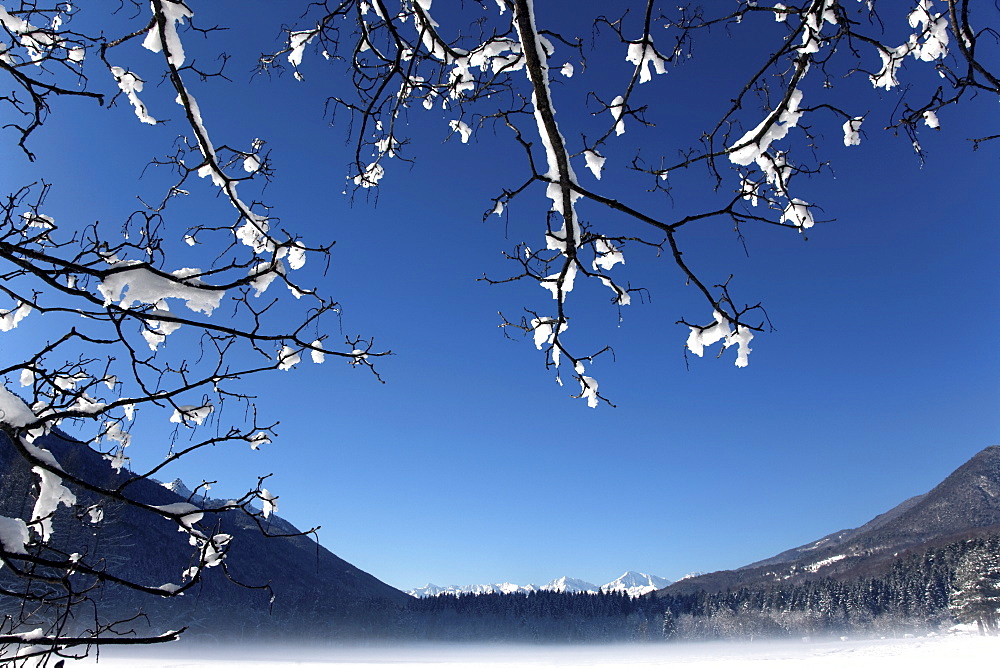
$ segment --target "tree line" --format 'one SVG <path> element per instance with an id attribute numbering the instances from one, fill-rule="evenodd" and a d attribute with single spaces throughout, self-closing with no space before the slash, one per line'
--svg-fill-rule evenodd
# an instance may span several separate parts
<path id="1" fill-rule="evenodd" d="M 958 622 L 977 623 L 984 633 L 995 631 L 1000 598 L 1000 535 L 987 535 L 899 557 L 881 574 L 842 580 L 827 578 L 796 584 L 777 583 L 762 587 L 746 587 L 722 592 L 673 595 L 662 593 L 632 599 L 621 593 L 562 593 L 541 590 L 529 593 L 444 595 L 411 601 L 384 629 L 387 635 L 430 640 L 597 641 L 640 641 L 734 639 L 751 639 L 756 637 L 861 636 L 941 631 Z"/>

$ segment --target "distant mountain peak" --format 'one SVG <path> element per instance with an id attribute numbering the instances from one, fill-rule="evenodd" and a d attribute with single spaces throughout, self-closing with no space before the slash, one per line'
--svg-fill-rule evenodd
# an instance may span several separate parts
<path id="1" fill-rule="evenodd" d="M 163 487 L 188 500 L 193 494 L 192 490 L 189 489 L 179 477 L 168 483 L 160 483 L 162 487 Z"/>
<path id="2" fill-rule="evenodd" d="M 555 579 L 540 588 L 543 591 L 568 592 L 572 593 L 591 592 L 596 592 L 600 589 L 596 585 L 579 579 L 564 576 L 560 578 Z"/>
<path id="3" fill-rule="evenodd" d="M 624 592 L 631 597 L 637 597 L 663 588 L 671 584 L 668 579 L 635 571 L 626 571 L 623 575 L 613 581 L 602 586 L 600 591 L 607 592 Z"/>
<path id="4" fill-rule="evenodd" d="M 522 586 L 510 583 L 440 587 L 429 583 L 425 586 L 406 591 L 410 595 L 419 598 L 447 595 L 496 593 L 529 593 L 533 591 L 548 591 L 562 593 L 574 593 L 623 592 L 634 598 L 670 585 L 670 581 L 660 577 L 633 571 L 627 571 L 615 580 L 599 587 L 589 582 L 566 576 L 555 579 L 540 587 L 533 584 Z"/>
<path id="5" fill-rule="evenodd" d="M 423 587 L 408 590 L 406 593 L 417 598 L 424 598 L 445 595 L 450 595 L 454 596 L 468 594 L 476 595 L 496 593 L 528 593 L 540 589 L 534 584 L 523 586 L 507 582 L 500 583 L 482 584 L 458 586 L 457 585 L 439 586 L 429 583 Z"/>

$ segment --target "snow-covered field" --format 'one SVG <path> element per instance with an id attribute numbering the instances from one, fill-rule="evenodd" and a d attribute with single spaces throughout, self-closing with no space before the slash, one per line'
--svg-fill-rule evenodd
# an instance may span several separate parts
<path id="1" fill-rule="evenodd" d="M 242 647 L 191 648 L 179 645 L 164 649 L 153 648 L 147 651 L 103 652 L 98 662 L 93 658 L 70 665 L 109 668 L 286 668 L 294 666 L 350 668 L 369 668 L 418 666 L 422 668 L 458 668 L 469 666 L 538 668 L 552 666 L 599 668 L 607 666 L 683 666 L 687 668 L 797 668 L 801 667 L 834 668 L 911 668 L 915 666 L 960 666 L 993 665 L 1000 652 L 1000 638 L 964 634 L 947 636 L 854 641 L 772 642 L 736 643 L 682 643 L 667 645 L 540 646 L 470 646 L 456 645 L 343 648 L 266 647 L 258 650 Z"/>

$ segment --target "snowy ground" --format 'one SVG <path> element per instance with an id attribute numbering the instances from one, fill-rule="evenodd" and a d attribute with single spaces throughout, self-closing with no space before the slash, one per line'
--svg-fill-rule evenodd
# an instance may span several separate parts
<path id="1" fill-rule="evenodd" d="M 522 646 L 437 646 L 340 648 L 268 647 L 258 651 L 245 647 L 198 649 L 177 645 L 165 650 L 153 648 L 144 652 L 132 650 L 119 653 L 103 652 L 98 662 L 92 659 L 69 664 L 73 666 L 98 666 L 102 668 L 286 668 L 294 666 L 349 668 L 370 668 L 418 666 L 422 668 L 459 668 L 468 666 L 537 668 L 553 666 L 600 668 L 607 666 L 683 666 L 687 668 L 845 668 L 911 668 L 915 666 L 960 666 L 993 665 L 1000 652 L 1000 638 L 969 635 L 855 641 L 771 642 L 739 643 L 680 643 L 668 645 L 615 645 L 552 647 Z"/>

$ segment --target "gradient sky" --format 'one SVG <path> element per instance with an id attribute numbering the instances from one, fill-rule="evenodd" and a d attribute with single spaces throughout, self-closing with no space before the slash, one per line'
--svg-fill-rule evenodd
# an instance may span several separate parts
<path id="1" fill-rule="evenodd" d="M 748 254 L 723 221 L 684 234 L 688 255 L 714 283 L 731 274 L 740 301 L 762 300 L 776 331 L 755 337 L 748 369 L 733 367 L 733 351 L 700 359 L 683 353 L 688 329 L 675 321 L 709 316 L 668 260 L 626 250 L 628 281 L 649 288 L 651 300 L 624 308 L 621 324 L 603 286 L 581 286 L 569 300 L 578 313 L 570 333 L 615 351 L 592 367 L 603 392 L 619 407 L 591 409 L 555 384 L 531 342 L 504 339 L 496 311 L 516 317 L 525 305 L 544 310 L 552 301 L 536 285 L 488 286 L 477 278 L 505 274 L 501 253 L 522 240 L 541 245 L 544 201 L 540 195 L 482 223 L 490 198 L 521 180 L 505 136 L 483 136 L 466 146 L 448 137 L 446 117 L 414 115 L 414 166 L 394 165 L 374 200 L 342 196 L 348 152 L 341 129 L 323 117 L 323 101 L 333 85 L 316 54 L 307 53 L 305 84 L 285 77 L 249 79 L 253 55 L 267 49 L 281 19 L 250 13 L 233 21 L 253 38 L 223 43 L 232 56 L 230 84 L 195 88 L 208 125 L 222 140 L 242 147 L 258 136 L 267 139 L 277 176 L 264 194 L 284 223 L 316 241 L 338 241 L 323 288 L 343 303 L 343 333 L 361 333 L 395 354 L 377 363 L 386 384 L 348 365 L 309 365 L 249 383 L 267 417 L 280 420 L 280 439 L 260 452 L 232 448 L 199 453 L 170 470 L 191 485 L 218 478 L 213 496 L 236 496 L 268 471 L 283 516 L 301 528 L 322 525 L 321 542 L 341 557 L 397 587 L 495 582 L 543 583 L 566 574 L 600 584 L 634 569 L 676 579 L 690 572 L 734 568 L 867 520 L 911 496 L 925 492 L 983 447 L 1000 442 L 1000 367 L 997 254 L 1000 246 L 997 144 L 973 152 L 967 140 L 996 119 L 994 98 L 941 113 L 942 130 L 920 136 L 929 158 L 922 168 L 906 139 L 882 131 L 895 98 L 867 91 L 857 108 L 870 111 L 863 145 L 847 150 L 839 139 L 839 122 L 823 129 L 834 171 L 809 181 L 804 188 L 834 222 L 815 227 L 807 242 L 791 230 L 744 228 Z M 136 181 L 150 157 L 167 152 L 176 129 L 141 126 L 125 103 L 109 110 L 67 101 L 33 141 L 41 159 L 31 165 L 9 145 L 0 167 L 0 182 L 11 187 L 42 176 L 55 185 L 47 210 L 59 221 L 116 220 L 134 207 L 133 194 L 158 192 L 155 169 Z M 684 93 L 675 110 L 680 127 L 709 113 L 729 75 L 701 79 L 694 63 L 662 90 Z M 599 87 L 629 72 L 622 52 L 573 79 L 572 85 Z M 129 452 L 138 468 L 163 456 L 163 432 L 154 425 L 139 433 Z M 704 67 L 737 69 L 744 44 L 737 38 L 703 54 Z M 45 333 L 26 322 L 2 341 L 6 357 Z M 173 98 L 151 81 L 148 105 Z M 686 210 L 685 190 L 657 205 Z M 603 188 L 615 189 L 614 159 L 610 154 Z M 137 53 L 135 70 L 156 57 Z"/>

